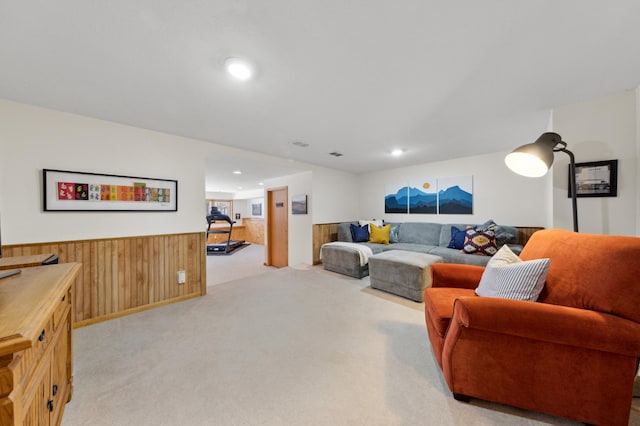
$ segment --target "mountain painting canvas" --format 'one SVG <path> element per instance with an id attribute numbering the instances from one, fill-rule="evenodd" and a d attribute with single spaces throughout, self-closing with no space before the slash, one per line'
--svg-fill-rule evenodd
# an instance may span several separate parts
<path id="1" fill-rule="evenodd" d="M 425 180 L 425 181 L 411 185 L 408 189 L 409 197 L 409 213 L 418 214 L 437 214 L 437 188 L 434 180 Z"/>
<path id="2" fill-rule="evenodd" d="M 397 185 L 386 185 L 385 206 L 385 213 L 408 213 L 408 186 L 404 185 L 401 186 Z"/>
<path id="3" fill-rule="evenodd" d="M 439 178 L 437 182 L 438 188 L 438 208 L 439 214 L 473 214 L 473 201 L 472 176 L 465 177 L 447 178 Z"/>

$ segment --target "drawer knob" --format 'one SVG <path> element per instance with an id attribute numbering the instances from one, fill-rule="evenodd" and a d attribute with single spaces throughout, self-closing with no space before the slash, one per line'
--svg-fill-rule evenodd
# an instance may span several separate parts
<path id="1" fill-rule="evenodd" d="M 54 410 L 54 404 L 53 400 L 48 400 L 47 405 L 48 408 L 50 412 L 53 412 Z"/>
<path id="2" fill-rule="evenodd" d="M 38 340 L 41 342 L 44 341 L 45 337 L 45 330 L 42 330 L 42 331 L 39 337 L 38 336 Z"/>
<path id="3" fill-rule="evenodd" d="M 56 395 L 58 391 L 58 387 L 55 383 L 52 387 L 52 396 L 56 396 Z"/>
<path id="4" fill-rule="evenodd" d="M 66 295 L 63 295 L 61 301 L 64 302 L 66 298 Z"/>

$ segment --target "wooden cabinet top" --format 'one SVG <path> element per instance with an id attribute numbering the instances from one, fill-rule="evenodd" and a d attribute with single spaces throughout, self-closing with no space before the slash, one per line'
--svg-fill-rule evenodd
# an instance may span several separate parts
<path id="1" fill-rule="evenodd" d="M 53 256 L 53 254 L 36 254 L 38 255 L 18 256 L 0 258 L 0 270 L 29 267 L 38 266 L 42 265 L 43 262 Z"/>
<path id="2" fill-rule="evenodd" d="M 65 293 L 66 289 L 76 277 L 81 267 L 80 263 L 65 263 L 62 264 L 24 268 L 20 274 L 0 279 L 0 356 L 11 353 L 31 347 L 39 335 L 42 325 L 53 312 L 59 303 L 59 298 Z"/>

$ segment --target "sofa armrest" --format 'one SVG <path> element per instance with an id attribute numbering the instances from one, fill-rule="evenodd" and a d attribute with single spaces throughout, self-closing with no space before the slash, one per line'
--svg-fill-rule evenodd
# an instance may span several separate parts
<path id="1" fill-rule="evenodd" d="M 461 297 L 455 301 L 452 323 L 459 326 L 553 343 L 636 357 L 640 356 L 640 324 L 615 316 L 599 312 L 550 304 L 489 297 Z"/>
<path id="2" fill-rule="evenodd" d="M 462 264 L 436 263 L 431 265 L 432 287 L 448 287 L 474 289 L 477 287 L 485 268 L 481 266 Z"/>

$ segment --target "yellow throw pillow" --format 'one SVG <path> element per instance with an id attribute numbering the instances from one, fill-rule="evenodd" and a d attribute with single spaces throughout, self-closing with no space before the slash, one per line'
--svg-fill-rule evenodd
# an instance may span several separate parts
<path id="1" fill-rule="evenodd" d="M 379 243 L 388 245 L 389 243 L 391 224 L 384 225 L 383 227 L 379 227 L 371 223 L 370 226 L 370 236 L 369 243 Z"/>

